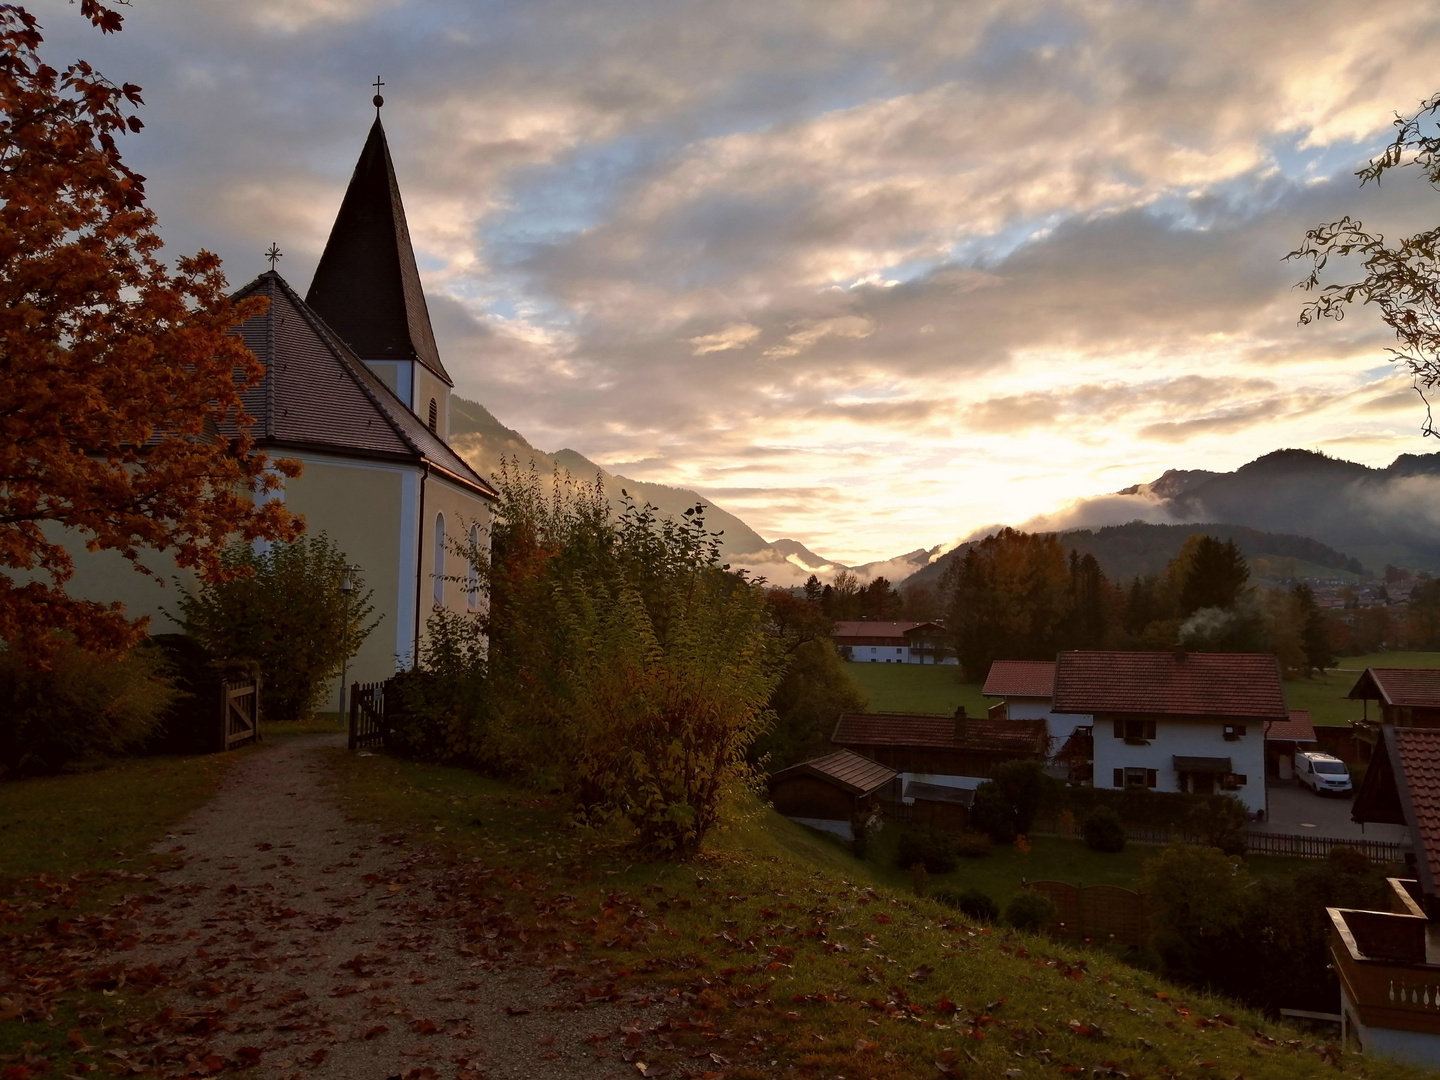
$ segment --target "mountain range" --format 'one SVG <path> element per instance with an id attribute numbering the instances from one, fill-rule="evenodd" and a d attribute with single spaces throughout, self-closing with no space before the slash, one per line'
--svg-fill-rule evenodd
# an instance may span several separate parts
<path id="1" fill-rule="evenodd" d="M 1333 576 L 1344 578 L 1378 575 L 1386 564 L 1440 573 L 1440 454 L 1402 455 L 1386 468 L 1374 468 L 1302 449 L 1274 451 L 1231 472 L 1173 468 L 1152 481 L 1075 503 L 1061 511 L 1020 524 L 1030 531 L 1058 532 L 1065 547 L 1094 555 L 1112 581 L 1161 572 L 1188 536 L 1199 530 L 1234 541 L 1254 566 L 1258 577 Z M 793 538 L 767 540 L 743 521 L 693 490 L 633 480 L 610 472 L 571 448 L 543 453 L 476 402 L 453 397 L 450 442 L 483 475 L 494 474 L 503 458 L 516 458 L 522 466 L 601 481 L 613 507 L 620 509 L 622 491 L 672 517 L 703 501 L 708 528 L 722 532 L 721 556 L 730 564 L 782 586 L 800 585 L 811 573 L 828 582 L 841 570 L 851 570 L 864 582 L 882 574 L 892 582 L 934 582 L 979 536 L 947 551 L 944 545 L 917 549 L 891 559 L 851 566 L 824 557 Z"/>

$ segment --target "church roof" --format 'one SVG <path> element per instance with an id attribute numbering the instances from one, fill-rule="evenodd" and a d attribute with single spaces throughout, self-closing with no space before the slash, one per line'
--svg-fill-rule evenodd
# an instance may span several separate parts
<path id="1" fill-rule="evenodd" d="M 236 294 L 237 299 L 261 294 L 269 299 L 267 311 L 242 323 L 237 332 L 266 367 L 264 379 L 245 393 L 245 410 L 255 421 L 251 434 L 262 447 L 344 453 L 355 456 L 429 464 L 432 469 L 486 497 L 497 498 L 495 490 L 394 394 L 273 269 L 259 276 Z"/>
<path id="2" fill-rule="evenodd" d="M 362 360 L 416 360 L 453 387 L 439 356 L 422 289 L 396 176 L 381 121 L 377 115 L 354 171 L 305 300 Z"/>

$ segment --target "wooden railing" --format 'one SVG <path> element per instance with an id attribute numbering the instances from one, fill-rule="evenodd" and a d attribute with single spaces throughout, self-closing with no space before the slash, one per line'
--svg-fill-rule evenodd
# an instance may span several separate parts
<path id="1" fill-rule="evenodd" d="M 259 679 L 221 682 L 220 704 L 221 712 L 221 747 L 225 750 L 254 741 L 258 741 L 260 737 L 259 716 Z"/>
<path id="2" fill-rule="evenodd" d="M 1440 1035 L 1440 967 L 1424 964 L 1424 931 L 1428 921 L 1415 915 L 1360 911 L 1330 908 L 1331 930 L 1330 949 L 1343 992 L 1353 1006 L 1362 1025 Z M 1367 952 L 1366 947 L 1407 956 L 1411 959 L 1376 957 Z"/>
<path id="3" fill-rule="evenodd" d="M 387 682 L 365 683 L 352 683 L 349 705 L 349 734 L 348 745 L 350 750 L 384 748 L 386 738 L 385 695 Z"/>

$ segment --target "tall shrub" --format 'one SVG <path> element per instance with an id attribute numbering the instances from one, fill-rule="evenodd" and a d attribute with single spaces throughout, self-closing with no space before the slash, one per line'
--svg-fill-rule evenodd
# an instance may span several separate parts
<path id="1" fill-rule="evenodd" d="M 187 632 L 223 661 L 247 660 L 257 665 L 263 682 L 262 705 L 267 720 L 305 720 L 326 697 L 329 680 L 340 674 L 343 660 L 354 653 L 378 622 L 360 571 L 352 571 L 353 590 L 347 595 L 341 588 L 348 558 L 325 533 L 273 545 L 257 553 L 250 544 L 236 543 L 226 549 L 221 559 L 230 579 L 202 584 L 197 592 L 181 594 L 179 616 Z"/>
<path id="2" fill-rule="evenodd" d="M 74 762 L 101 758 L 138 749 L 155 730 L 177 694 L 166 672 L 162 653 L 142 645 L 118 656 L 93 653 L 65 641 L 53 647 L 48 669 L 32 667 L 14 650 L 0 645 L 0 777 L 57 771 Z"/>

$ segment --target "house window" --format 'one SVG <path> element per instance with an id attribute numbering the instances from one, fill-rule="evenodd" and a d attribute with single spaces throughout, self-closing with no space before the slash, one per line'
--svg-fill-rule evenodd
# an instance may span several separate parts
<path id="1" fill-rule="evenodd" d="M 429 403 L 428 412 L 428 427 L 433 432 L 438 432 L 438 404 L 436 399 L 432 398 Z"/>
<path id="2" fill-rule="evenodd" d="M 1228 741 L 1233 741 L 1245 736 L 1247 732 L 1246 725 L 1226 725 L 1223 730 L 1223 737 Z"/>
<path id="3" fill-rule="evenodd" d="M 1156 736 L 1156 724 L 1155 720 L 1126 719 L 1114 721 L 1114 734 L 1116 738 L 1122 738 L 1128 741 L 1146 741 L 1153 740 Z"/>
<path id="4" fill-rule="evenodd" d="M 1157 771 L 1153 769 L 1129 767 L 1127 768 L 1114 768 L 1113 773 L 1113 786 L 1117 788 L 1155 788 L 1157 784 Z"/>
<path id="5" fill-rule="evenodd" d="M 902 648 L 896 648 L 896 651 L 897 655 L 904 653 Z"/>
<path id="6" fill-rule="evenodd" d="M 438 513 L 435 520 L 434 540 L 433 575 L 433 599 L 435 607 L 442 607 L 444 603 L 444 575 L 446 523 L 443 513 Z"/>
<path id="7" fill-rule="evenodd" d="M 1227 790 L 1235 790 L 1246 785 L 1248 781 L 1248 774 L 1228 774 L 1223 779 L 1221 787 Z"/>
<path id="8" fill-rule="evenodd" d="M 468 574 L 468 606 L 473 610 L 479 607 L 480 591 L 479 568 L 476 561 L 480 539 L 478 524 L 473 524 L 469 530 L 470 566 Z"/>

